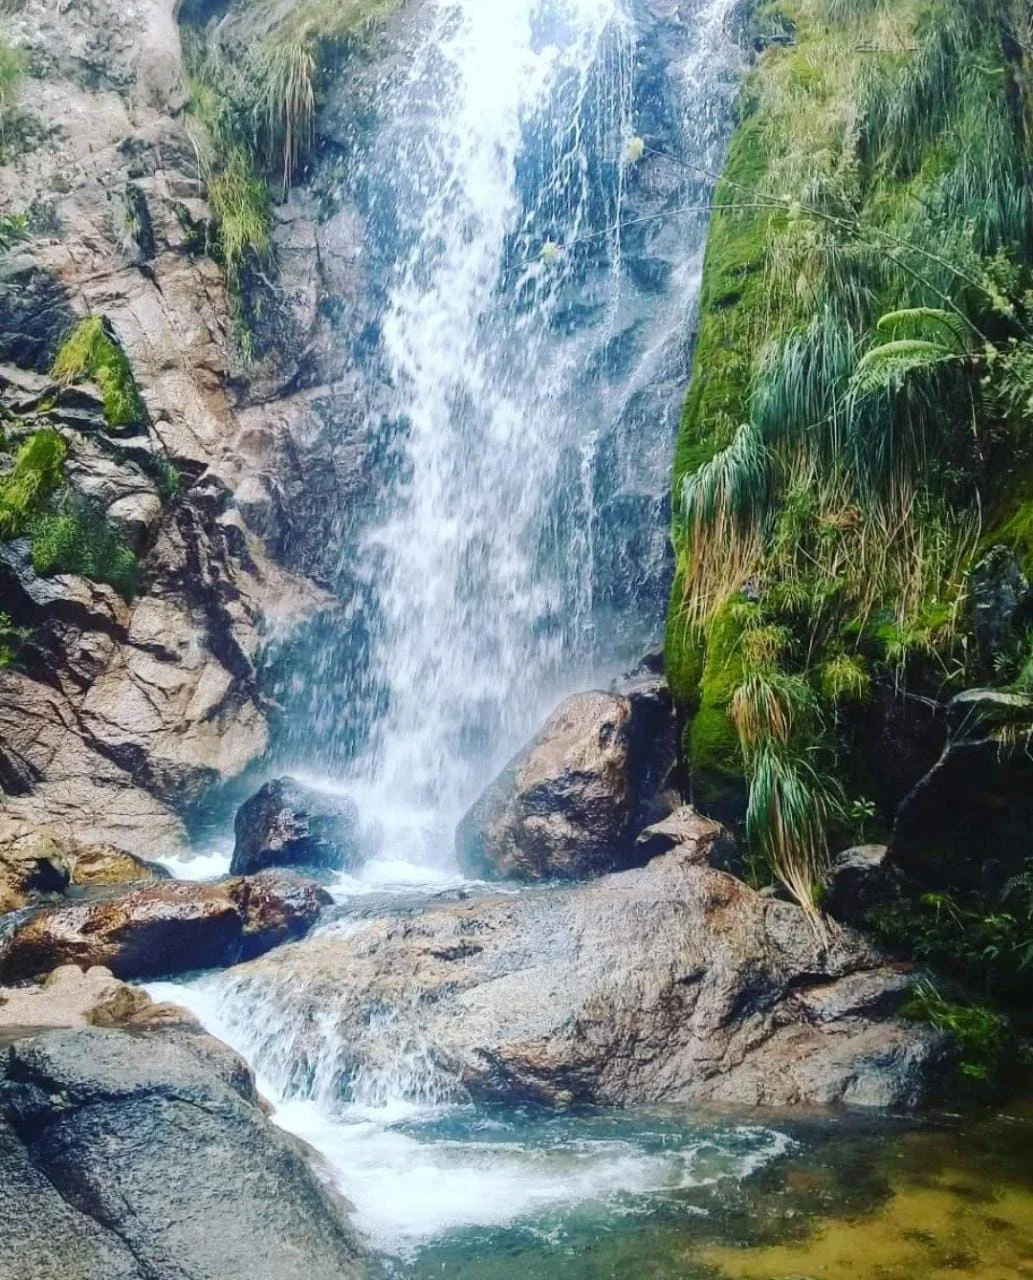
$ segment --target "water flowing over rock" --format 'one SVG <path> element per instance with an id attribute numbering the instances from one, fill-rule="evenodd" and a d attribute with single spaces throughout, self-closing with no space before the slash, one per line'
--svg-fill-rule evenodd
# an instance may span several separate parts
<path id="1" fill-rule="evenodd" d="M 635 862 L 634 837 L 655 795 L 658 756 L 663 763 L 667 746 L 673 759 L 673 742 L 665 742 L 664 720 L 669 722 L 673 740 L 673 716 L 669 695 L 656 694 L 656 703 L 596 691 L 570 697 L 553 713 L 535 740 L 510 763 L 460 823 L 455 842 L 460 865 L 470 876 L 527 880 L 575 879 L 611 871 Z"/>
<path id="2" fill-rule="evenodd" d="M 0 1209 L 3 1213 L 1 1274 L 23 1280 L 187 1280 L 203 1276 L 229 1280 L 358 1280 L 361 1252 L 342 1203 L 328 1194 L 308 1165 L 298 1144 L 264 1118 L 246 1064 L 217 1042 L 181 1026 L 143 1033 L 94 1028 L 50 1033 L 12 1045 L 0 1067 Z"/>
<path id="3" fill-rule="evenodd" d="M 267 782 L 239 808 L 234 822 L 235 844 L 230 870 L 232 875 L 248 875 L 272 866 L 301 866 L 353 871 L 362 859 L 357 805 L 348 798 L 331 796 L 306 787 L 289 778 L 279 778 Z"/>
<path id="4" fill-rule="evenodd" d="M 0 981 L 19 981 L 45 973 L 61 965 L 104 966 L 121 978 L 138 978 L 226 964 L 254 956 L 286 940 L 300 937 L 312 926 L 329 897 L 319 886 L 284 873 L 268 873 L 210 884 L 170 881 L 144 888 L 110 902 L 72 905 L 40 912 L 16 930 L 0 949 Z"/>
<path id="5" fill-rule="evenodd" d="M 318 1080 L 324 1096 L 375 1100 L 386 1082 L 423 1098 L 627 1104 L 703 1100 L 764 1105 L 852 1104 L 889 1107 L 915 1107 L 933 1091 L 947 1058 L 945 1035 L 894 1016 L 913 982 L 857 935 L 834 927 L 822 938 L 799 906 L 762 896 L 729 875 L 704 865 L 706 853 L 723 835 L 718 825 L 697 817 L 691 839 L 651 864 L 570 887 L 544 887 L 502 896 L 436 902 L 403 914 L 366 911 L 326 936 L 316 936 L 235 971 L 226 998 L 250 1033 L 258 1068 L 282 1066 L 285 1049 L 296 1065 L 289 1079 L 303 1092 Z"/>

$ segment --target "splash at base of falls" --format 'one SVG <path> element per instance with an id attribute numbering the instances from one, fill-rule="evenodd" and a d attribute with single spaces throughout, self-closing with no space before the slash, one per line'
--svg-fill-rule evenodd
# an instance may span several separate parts
<path id="1" fill-rule="evenodd" d="M 274 1121 L 310 1144 L 324 1159 L 336 1185 L 356 1207 L 355 1222 L 379 1251 L 411 1261 L 436 1240 L 472 1232 L 519 1230 L 538 1240 L 560 1239 L 570 1230 L 595 1230 L 603 1221 L 653 1213 L 707 1214 L 724 1187 L 736 1184 L 791 1151 L 795 1142 L 774 1126 L 661 1110 L 623 1113 L 599 1110 L 568 1114 L 405 1101 L 406 1083 L 399 1078 L 393 1100 L 334 1099 L 325 1086 L 333 1065 L 304 1088 L 291 1073 L 289 1028 L 267 1037 L 270 1012 L 256 993 L 239 989 L 231 974 L 205 977 L 191 984 L 151 983 L 146 988 L 155 1000 L 169 1000 L 189 1008 L 206 1027 L 254 1063 L 260 1092 L 274 1103 Z"/>

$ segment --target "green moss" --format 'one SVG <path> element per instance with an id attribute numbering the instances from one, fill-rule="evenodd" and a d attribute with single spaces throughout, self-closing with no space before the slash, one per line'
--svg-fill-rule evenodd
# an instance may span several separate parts
<path id="1" fill-rule="evenodd" d="M 25 533 L 34 515 L 41 510 L 48 497 L 61 485 L 67 448 L 65 441 L 56 431 L 46 429 L 34 433 L 18 447 L 9 471 L 0 478 L 0 538 L 9 539 Z"/>
<path id="2" fill-rule="evenodd" d="M 97 512 L 87 505 L 69 498 L 57 512 L 40 514 L 31 524 L 33 569 L 43 577 L 62 573 L 74 574 L 111 585 L 128 600 L 138 591 L 139 573 L 137 559 L 114 528 Z"/>
<path id="3" fill-rule="evenodd" d="M 744 781 L 744 766 L 741 745 L 729 712 L 732 698 L 743 677 L 741 605 L 734 603 L 725 607 L 708 627 L 706 648 L 699 690 L 699 704 L 687 726 L 685 744 L 691 772 L 694 798 L 703 809 L 724 817 L 731 802 L 741 803 Z"/>
<path id="4" fill-rule="evenodd" d="M 94 382 L 102 393 L 105 420 L 112 429 L 123 429 L 140 425 L 144 419 L 145 413 L 128 360 L 100 317 L 91 317 L 79 323 L 59 349 L 51 372 L 56 380 L 67 385 L 88 381 Z"/>
<path id="5" fill-rule="evenodd" d="M 664 645 L 666 678 L 676 701 L 683 708 L 694 707 L 698 700 L 700 683 L 702 679 L 705 651 L 705 639 L 699 628 L 692 626 L 679 607 L 682 596 L 681 574 L 677 573 L 674 581 L 670 606 L 667 614 Z"/>

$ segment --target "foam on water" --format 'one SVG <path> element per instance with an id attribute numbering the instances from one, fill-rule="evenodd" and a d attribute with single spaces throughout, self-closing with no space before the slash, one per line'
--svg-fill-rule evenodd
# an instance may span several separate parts
<path id="1" fill-rule="evenodd" d="M 658 1200 L 746 1177 L 789 1151 L 793 1141 L 779 1130 L 765 1126 L 693 1120 L 684 1114 L 590 1112 L 583 1116 L 528 1114 L 412 1100 L 412 1094 L 426 1093 L 413 1062 L 393 1078 L 394 1091 L 384 1092 L 384 1082 L 353 1081 L 354 1097 L 335 1097 L 332 1033 L 328 1028 L 328 1063 L 298 1078 L 289 1028 L 276 1029 L 277 1010 L 264 1005 L 262 993 L 228 972 L 187 983 L 150 983 L 151 997 L 185 1005 L 213 1032 L 256 1064 L 259 1089 L 274 1104 L 274 1122 L 310 1143 L 324 1158 L 336 1185 L 355 1204 L 357 1225 L 380 1251 L 405 1255 L 432 1240 L 468 1228 L 524 1227 L 548 1235 L 562 1234 L 564 1218 L 573 1212 L 606 1216 L 645 1212 Z M 679 1206 L 686 1213 L 706 1213 L 707 1206 L 689 1199 Z"/>

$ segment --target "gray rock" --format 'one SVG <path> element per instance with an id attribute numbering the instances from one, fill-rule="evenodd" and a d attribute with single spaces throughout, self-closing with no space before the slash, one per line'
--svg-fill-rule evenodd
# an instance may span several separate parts
<path id="1" fill-rule="evenodd" d="M 355 917 L 349 930 L 311 937 L 234 971 L 233 986 L 244 1003 L 255 1001 L 272 1028 L 266 1050 L 274 1055 L 288 1033 L 302 1061 L 334 1075 L 344 1095 L 354 1077 L 374 1075 L 397 1057 L 422 1063 L 421 1090 L 431 1097 L 623 1105 L 702 1100 L 763 1105 L 917 1106 L 933 1092 L 949 1056 L 946 1036 L 895 1015 L 912 982 L 859 935 L 830 924 L 821 934 L 797 905 L 762 897 L 732 876 L 702 864 L 706 848 L 722 839 L 718 825 L 697 817 L 694 838 L 645 866 L 570 886 L 546 886 L 459 902 L 434 902 L 401 918 L 388 908 Z"/>
<path id="2" fill-rule="evenodd" d="M 721 851 L 709 840 L 699 840 L 702 818 L 692 806 L 686 805 L 680 807 L 659 822 L 651 825 L 640 832 L 635 841 L 635 849 L 640 861 L 644 862 L 678 848 L 682 857 L 699 859 L 702 863 Z"/>
<path id="3" fill-rule="evenodd" d="M 601 874 L 642 861 L 633 839 L 650 810 L 673 751 L 673 718 L 669 694 L 662 680 L 652 675 L 624 693 L 592 692 L 569 697 L 552 715 L 536 738 L 511 762 L 464 817 L 457 830 L 456 847 L 461 866 L 468 874 L 489 879 L 508 878 L 524 880 L 572 879 Z"/>
<path id="4" fill-rule="evenodd" d="M 244 875 L 275 866 L 302 866 L 339 870 L 356 868 L 362 860 L 358 810 L 351 800 L 316 791 L 286 777 L 268 781 L 238 809 L 234 823 L 235 841 L 230 874 Z"/>
<path id="5" fill-rule="evenodd" d="M 361 1273 L 361 1250 L 341 1202 L 326 1191 L 306 1163 L 301 1146 L 268 1122 L 257 1103 L 252 1080 L 243 1063 L 218 1043 L 179 1027 L 138 1033 L 90 1028 L 49 1033 L 10 1047 L 0 1091 L 0 1170 L 4 1213 L 0 1234 L 0 1275 L 6 1280 L 193 1280 L 350 1280 Z"/>
<path id="6" fill-rule="evenodd" d="M 891 869 L 888 858 L 888 846 L 879 844 L 866 844 L 844 850 L 834 860 L 825 884 L 825 891 L 822 901 L 822 907 L 838 920 L 862 926 L 869 911 L 887 902 L 893 894 L 898 878 Z"/>

